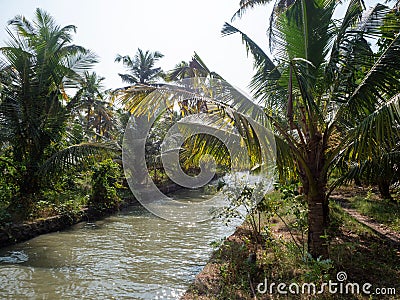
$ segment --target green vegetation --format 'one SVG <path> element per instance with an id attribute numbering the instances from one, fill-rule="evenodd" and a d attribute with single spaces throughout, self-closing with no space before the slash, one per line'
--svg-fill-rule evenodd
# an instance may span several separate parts
<path id="1" fill-rule="evenodd" d="M 303 244 L 308 242 L 303 238 L 303 227 L 296 223 L 298 219 L 298 211 L 292 207 L 297 193 L 293 187 L 278 186 L 280 192 L 276 191 L 266 196 L 262 203 L 267 209 L 260 214 L 262 230 L 261 234 L 262 240 L 254 238 L 251 222 L 247 222 L 236 230 L 235 234 L 228 238 L 221 244 L 215 243 L 217 247 L 210 261 L 210 267 L 202 276 L 203 282 L 196 281 L 190 288 L 186 299 L 252 299 L 256 296 L 262 299 L 269 296 L 273 299 L 310 299 L 307 293 L 296 295 L 279 295 L 276 285 L 272 294 L 267 293 L 263 295 L 257 291 L 258 284 L 264 283 L 266 278 L 269 283 L 296 283 L 301 287 L 303 283 L 313 283 L 319 288 L 323 282 L 333 281 L 338 282 L 336 277 L 337 273 L 343 271 L 347 274 L 348 282 L 370 283 L 375 287 L 393 287 L 399 289 L 400 270 L 399 265 L 400 260 L 397 250 L 368 228 L 358 222 L 342 210 L 340 206 L 334 202 L 330 202 L 331 218 L 331 224 L 329 230 L 331 238 L 329 243 L 330 259 L 315 259 L 304 251 Z M 364 299 L 365 295 L 359 294 L 332 294 L 326 288 L 324 293 L 317 297 L 323 299 Z M 378 299 L 394 299 L 395 296 L 386 295 Z"/>
<path id="2" fill-rule="evenodd" d="M 150 131 L 145 146 L 147 168 L 156 184 L 170 183 L 160 160 L 161 146 L 168 129 L 184 117 L 196 114 L 218 115 L 244 137 L 242 146 L 250 152 L 250 164 L 255 170 L 264 163 L 255 128 L 243 115 L 250 112 L 270 122 L 277 148 L 277 191 L 267 196 L 255 206 L 250 200 L 255 189 L 248 186 L 219 214 L 228 220 L 236 216 L 238 207 L 243 206 L 248 225 L 240 228 L 236 236 L 224 242 L 214 256 L 220 280 L 218 284 L 219 298 L 240 297 L 253 297 L 255 285 L 267 278 L 288 282 L 293 281 L 322 283 L 344 269 L 351 279 L 395 287 L 399 281 L 399 258 L 395 250 L 366 228 L 344 213 L 338 204 L 329 200 L 334 189 L 347 182 L 377 186 L 381 197 L 361 196 L 349 198 L 350 206 L 394 230 L 399 231 L 400 134 L 400 33 L 399 2 L 392 7 L 380 3 L 367 11 L 362 0 L 347 1 L 345 15 L 335 20 L 334 13 L 340 2 L 332 0 L 305 0 L 289 1 L 277 0 L 273 9 L 268 33 L 270 54 L 239 29 L 227 23 L 222 27 L 222 35 L 239 35 L 247 50 L 253 57 L 255 73 L 250 85 L 254 97 L 261 106 L 232 103 L 232 90 L 226 88 L 226 101 L 208 104 L 209 86 L 200 86 L 203 94 L 176 99 L 156 121 Z M 160 52 L 138 49 L 134 56 L 117 55 L 115 61 L 126 67 L 127 73 L 118 75 L 127 86 L 111 91 L 102 86 L 104 78 L 92 71 L 98 59 L 93 52 L 73 43 L 74 25 L 62 27 L 46 12 L 38 8 L 34 20 L 30 21 L 19 15 L 8 23 L 9 42 L 0 51 L 0 225 L 63 214 L 76 213 L 87 205 L 104 212 L 118 208 L 127 189 L 121 166 L 122 136 L 129 117 L 152 113 L 164 103 L 147 95 L 167 83 L 172 86 L 183 79 L 203 77 L 208 85 L 223 79 L 220 75 L 210 70 L 196 52 L 191 60 L 178 63 L 172 71 L 165 72 L 156 65 L 163 56 Z M 210 134 L 202 133 L 186 139 L 179 147 L 181 168 L 188 174 L 197 175 L 203 154 L 214 156 L 219 172 L 230 170 L 231 158 L 226 145 Z M 263 0 L 243 0 L 233 18 L 240 17 L 248 10 L 272 2 Z M 241 113 L 236 112 L 243 105 Z"/>
<path id="3" fill-rule="evenodd" d="M 20 15 L 9 21 L 8 31 L 10 39 L 7 46 L 0 48 L 1 55 L 0 60 L 0 167 L 3 175 L 0 181 L 0 224 L 3 224 L 76 212 L 88 205 L 101 210 L 117 208 L 121 201 L 119 194 L 125 194 L 126 187 L 120 185 L 122 173 L 121 166 L 110 160 L 121 161 L 120 153 L 123 131 L 130 113 L 115 106 L 109 91 L 105 90 L 102 84 L 104 78 L 90 70 L 98 62 L 94 52 L 72 43 L 76 27 L 72 25 L 62 27 L 45 11 L 37 9 L 35 18 L 32 22 Z M 132 74 L 121 74 L 123 81 L 130 79 L 129 83 L 148 83 L 162 74 L 161 69 L 153 66 L 162 55 L 158 52 L 143 51 L 139 48 L 137 55 L 132 59 L 128 56 L 117 56 L 116 61 L 122 61 Z M 165 132 L 165 128 L 159 127 L 150 139 L 149 148 L 158 150 L 162 139 L 157 132 Z M 157 181 L 165 175 L 161 169 L 153 168 L 153 175 Z M 149 162 L 156 156 L 155 151 L 150 151 Z"/>
<path id="4" fill-rule="evenodd" d="M 383 224 L 396 231 L 400 232 L 400 205 L 386 199 L 375 198 L 373 199 L 370 197 L 355 196 L 357 197 L 350 198 L 349 200 L 351 207 L 355 208 L 358 212 L 371 218 L 375 220 L 379 223 Z"/>
<path id="5" fill-rule="evenodd" d="M 264 115 L 257 118 L 267 118 L 273 126 L 277 149 L 277 159 L 280 181 L 300 180 L 308 212 L 308 252 L 316 259 L 321 256 L 328 258 L 329 193 L 344 181 L 354 179 L 377 183 L 384 197 L 390 197 L 390 186 L 398 181 L 398 155 L 400 112 L 399 105 L 399 92 L 400 22 L 396 10 L 380 4 L 366 12 L 363 1 L 351 1 L 347 4 L 347 10 L 343 19 L 334 19 L 334 12 L 340 2 L 316 0 L 315 1 L 276 1 L 271 17 L 269 36 L 271 57 L 247 35 L 226 22 L 222 30 L 223 35 L 239 34 L 248 51 L 254 58 L 255 75 L 250 85 L 254 95 L 264 106 Z M 250 114 L 254 114 L 253 107 L 241 103 L 234 106 L 230 100 L 234 95 L 230 94 L 223 103 L 218 102 L 211 110 L 202 100 L 194 99 L 180 101 L 182 114 L 205 113 L 222 115 L 245 136 L 246 146 L 250 153 L 253 166 L 264 163 L 259 156 L 259 148 L 254 146 L 254 128 L 245 121 L 241 113 L 229 114 L 239 105 Z M 222 79 L 219 75 L 209 70 L 197 54 L 190 63 L 183 62 L 165 76 L 173 82 L 190 76 L 207 78 L 205 86 L 214 79 Z M 143 97 L 143 85 L 136 88 L 123 90 L 119 96 L 128 106 L 132 113 L 138 115 L 146 113 L 147 109 L 157 107 L 156 100 L 149 97 Z M 216 139 L 198 136 L 195 144 L 203 146 L 191 150 L 198 156 L 218 147 Z M 250 8 L 271 2 L 252 0 L 239 2 L 241 6 L 234 18 L 239 17 Z M 378 173 L 373 176 L 369 175 L 375 166 L 380 166 Z M 147 93 L 155 88 L 149 84 Z M 391 24 L 386 27 L 380 24 Z"/>
<path id="6" fill-rule="evenodd" d="M 97 209 L 102 210 L 113 209 L 117 208 L 121 200 L 117 193 L 117 188 L 120 187 L 119 181 L 121 172 L 120 167 L 117 163 L 113 162 L 111 159 L 107 159 L 94 166 L 93 170 L 92 179 L 92 194 L 90 198 L 90 204 Z"/>
<path id="7" fill-rule="evenodd" d="M 83 77 L 88 76 L 87 70 L 97 61 L 95 55 L 90 51 L 80 46 L 72 44 L 72 33 L 77 29 L 73 26 L 59 27 L 48 13 L 37 8 L 36 19 L 32 23 L 23 17 L 17 16 L 9 22 L 11 29 L 9 30 L 10 40 L 7 46 L 0 49 L 2 54 L 1 69 L 1 96 L 0 101 L 1 153 L 3 173 L 7 174 L 1 187 L 2 195 L 2 205 L 13 216 L 14 220 L 22 220 L 38 214 L 37 210 L 52 198 L 50 190 L 61 184 L 63 175 L 69 175 L 75 166 L 93 161 L 95 156 L 101 156 L 113 149 L 110 143 L 92 143 L 84 138 L 80 129 L 81 125 L 73 115 L 79 108 L 80 93 L 72 100 L 66 93 L 64 89 L 78 87 L 78 83 L 83 81 Z M 51 205 L 57 205 L 62 203 L 55 202 Z"/>
<path id="8" fill-rule="evenodd" d="M 284 2 L 275 7 L 271 17 L 270 46 L 274 59 L 272 59 L 246 35 L 231 25 L 225 24 L 222 33 L 226 35 L 238 33 L 254 57 L 256 65 L 256 73 L 251 84 L 255 95 L 266 104 L 266 112 L 276 130 L 280 156 L 290 156 L 295 163 L 293 175 L 301 181 L 308 208 L 308 250 L 315 258 L 328 256 L 326 239 L 327 229 L 329 225 L 329 198 L 327 194 L 329 175 L 337 164 L 343 164 L 344 171 L 354 164 L 365 164 L 371 157 L 381 157 L 399 140 L 397 127 L 399 122 L 398 107 L 398 89 L 391 89 L 399 83 L 398 67 L 391 64 L 400 55 L 397 36 L 388 41 L 383 51 L 376 51 L 370 44 L 385 39 L 375 16 L 379 14 L 381 20 L 390 19 L 394 31 L 398 32 L 400 23 L 387 6 L 377 5 L 362 18 L 364 6 L 362 1 L 351 1 L 347 6 L 347 12 L 342 20 L 334 20 L 332 16 L 338 2 L 332 1 L 296 1 L 288 7 Z M 249 3 L 262 4 L 257 1 L 249 1 L 242 4 L 239 15 L 249 8 Z M 285 173 L 287 165 L 281 166 L 281 174 Z M 369 43 L 365 40 L 367 36 L 372 39 Z M 286 172 L 286 177 L 292 175 Z"/>

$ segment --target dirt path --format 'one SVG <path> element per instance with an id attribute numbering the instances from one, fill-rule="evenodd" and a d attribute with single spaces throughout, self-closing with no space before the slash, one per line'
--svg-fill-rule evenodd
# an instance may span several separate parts
<path id="1" fill-rule="evenodd" d="M 396 232 L 397 231 L 392 230 L 383 224 L 379 223 L 373 219 L 361 214 L 354 209 L 349 207 L 349 202 L 348 204 L 347 198 L 336 195 L 332 195 L 331 198 L 339 204 L 340 204 L 344 211 L 345 211 L 359 222 L 368 227 L 372 230 L 378 235 L 382 238 L 387 240 L 400 250 L 400 233 Z"/>

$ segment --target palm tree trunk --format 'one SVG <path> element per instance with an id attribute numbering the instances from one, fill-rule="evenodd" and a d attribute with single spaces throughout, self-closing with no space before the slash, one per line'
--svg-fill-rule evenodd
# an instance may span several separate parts
<path id="1" fill-rule="evenodd" d="M 87 117 L 86 123 L 87 121 L 86 126 L 87 132 L 89 129 L 90 125 L 91 109 L 91 102 L 87 107 L 87 114 L 86 119 Z"/>
<path id="2" fill-rule="evenodd" d="M 157 167 L 156 160 L 155 157 L 153 161 L 154 167 L 153 165 L 154 173 L 154 181 L 156 184 L 158 180 L 157 175 Z"/>
<path id="3" fill-rule="evenodd" d="M 319 135 L 317 135 L 309 142 L 309 151 L 305 151 L 305 160 L 307 164 L 307 172 L 304 167 L 300 167 L 300 177 L 303 185 L 305 198 L 308 206 L 308 252 L 315 258 L 321 257 L 328 258 L 328 246 L 326 234 L 329 224 L 329 203 L 326 195 L 327 175 L 324 171 L 325 158 L 324 147 Z"/>
<path id="4" fill-rule="evenodd" d="M 390 193 L 390 180 L 385 179 L 381 178 L 382 179 L 378 179 L 378 187 L 380 194 L 383 199 L 393 200 L 393 199 Z"/>
<path id="5" fill-rule="evenodd" d="M 13 204 L 10 210 L 16 219 L 17 220 L 21 221 L 26 219 L 32 211 L 34 203 L 36 202 L 40 189 L 40 181 L 36 173 L 36 169 L 28 166 L 26 170 L 23 172 L 21 177 L 18 183 L 19 187 L 19 191 L 13 198 Z"/>
<path id="6" fill-rule="evenodd" d="M 321 257 L 326 258 L 329 256 L 328 251 L 328 247 L 326 233 L 327 228 L 329 224 L 329 207 L 324 190 L 321 186 L 317 193 L 311 193 L 306 196 L 307 201 L 308 205 L 308 252 L 315 258 Z"/>

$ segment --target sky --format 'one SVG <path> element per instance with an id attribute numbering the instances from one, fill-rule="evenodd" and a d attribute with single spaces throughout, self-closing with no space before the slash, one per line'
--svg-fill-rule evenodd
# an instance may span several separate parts
<path id="1" fill-rule="evenodd" d="M 201 1 L 187 0 L 171 0 L 167 1 L 159 0 L 67 0 L 0 0 L 0 47 L 5 45 L 8 37 L 5 29 L 8 21 L 17 15 L 23 15 L 32 21 L 36 7 L 44 9 L 53 16 L 58 24 L 62 26 L 71 25 L 77 26 L 77 32 L 74 36 L 74 43 L 94 51 L 99 57 L 100 61 L 94 68 L 97 74 L 106 78 L 104 84 L 106 88 L 116 88 L 124 85 L 117 73 L 125 73 L 124 66 L 113 61 L 117 54 L 134 56 L 138 48 L 153 51 L 160 51 L 164 56 L 157 64 L 165 70 L 169 70 L 182 60 L 188 61 L 196 51 L 211 70 L 217 72 L 230 83 L 247 92 L 247 87 L 253 73 L 253 60 L 247 57 L 246 50 L 239 35 L 222 37 L 220 32 L 224 22 L 230 22 L 232 16 L 239 6 L 239 0 L 205 0 Z M 231 24 L 248 34 L 260 46 L 267 52 L 268 48 L 266 31 L 268 26 L 269 16 L 272 8 L 270 4 L 268 7 L 261 6 L 249 11 L 240 19 L 236 20 Z M 366 1 L 369 6 L 375 1 Z"/>
<path id="2" fill-rule="evenodd" d="M 115 0 L 111 1 L 107 0 L 57 0 L 0 0 L 0 46 L 4 46 L 8 38 L 5 29 L 8 21 L 17 15 L 23 15 L 32 21 L 36 7 L 44 9 L 54 17 L 57 23 L 63 26 L 68 25 L 77 25 L 77 31 L 72 42 L 92 50 L 99 56 L 101 62 L 93 68 L 99 75 L 105 77 L 104 85 L 108 88 L 116 88 L 124 85 L 117 73 L 126 73 L 122 63 L 114 63 L 117 54 L 134 56 L 138 48 L 153 51 L 160 51 L 164 56 L 157 64 L 165 70 L 169 70 L 182 60 L 189 61 L 195 51 L 212 71 L 217 72 L 229 82 L 245 91 L 253 72 L 251 58 L 247 58 L 246 50 L 239 35 L 222 37 L 220 32 L 224 22 L 230 22 L 232 16 L 239 6 L 239 0 L 209 0 L 197 1 L 171 0 L 167 1 L 157 0 Z M 248 12 L 243 18 L 232 23 L 250 35 L 253 39 L 267 50 L 267 42 L 266 31 L 268 23 L 270 8 L 261 7 Z"/>

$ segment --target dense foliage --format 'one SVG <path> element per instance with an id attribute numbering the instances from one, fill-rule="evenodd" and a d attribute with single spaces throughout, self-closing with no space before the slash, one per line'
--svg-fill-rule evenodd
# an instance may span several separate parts
<path id="1" fill-rule="evenodd" d="M 270 53 L 266 52 L 247 35 L 227 22 L 222 29 L 222 35 L 238 34 L 254 59 L 255 74 L 250 84 L 254 97 L 259 101 L 263 117 L 272 123 L 277 147 L 277 171 L 280 183 L 300 182 L 301 202 L 293 201 L 292 214 L 300 216 L 302 232 L 307 233 L 308 252 L 315 258 L 328 256 L 329 196 L 334 188 L 347 181 L 377 185 L 383 197 L 394 201 L 395 188 L 399 186 L 400 174 L 400 106 L 400 21 L 399 4 L 391 7 L 379 3 L 367 11 L 363 0 L 352 0 L 346 3 L 346 14 L 339 19 L 334 19 L 334 13 L 340 3 L 334 0 L 292 1 L 277 0 L 274 6 L 268 31 Z M 173 84 L 183 79 L 192 78 L 223 79 L 220 75 L 210 70 L 196 52 L 191 61 L 182 61 L 167 73 L 155 65 L 163 56 L 160 52 L 138 49 L 134 56 L 117 55 L 115 62 L 122 63 L 128 73 L 119 75 L 126 86 L 109 92 L 102 87 L 103 78 L 91 70 L 97 61 L 96 55 L 84 47 L 73 44 L 74 25 L 60 27 L 50 15 L 39 8 L 32 22 L 21 16 L 14 17 L 8 24 L 9 43 L 0 49 L 0 166 L 3 175 L 0 179 L 0 223 L 42 216 L 44 211 L 55 214 L 89 204 L 101 209 L 116 208 L 120 202 L 119 180 L 122 176 L 120 152 L 124 127 L 130 116 L 147 112 L 155 107 L 147 95 L 166 83 Z M 160 158 L 161 143 L 168 129 L 182 117 L 198 113 L 220 114 L 242 134 L 251 159 L 252 168 L 262 163 L 253 128 L 228 102 L 210 106 L 205 100 L 194 97 L 182 100 L 167 109 L 166 114 L 158 119 L 151 130 L 145 148 L 148 168 L 156 183 L 164 182 L 166 178 Z M 206 134 L 199 134 L 186 140 L 181 149 L 181 165 L 184 170 L 196 174 L 202 156 L 207 153 L 214 157 L 224 172 L 230 167 L 230 155 L 220 140 Z M 234 17 L 241 17 L 248 9 L 268 4 L 268 0 L 243 0 Z M 249 207 L 249 215 L 267 209 L 261 205 L 256 209 Z M 252 224 L 256 231 L 261 231 L 253 217 Z M 248 189 L 241 200 L 247 198 Z"/>
<path id="2" fill-rule="evenodd" d="M 111 160 L 112 159 L 108 159 L 101 162 L 93 167 L 92 182 L 93 189 L 92 194 L 90 198 L 90 204 L 94 207 L 100 210 L 114 209 L 117 208 L 121 200 L 117 193 L 117 190 L 120 186 L 120 177 L 121 173 L 119 165 Z"/>
<path id="3" fill-rule="evenodd" d="M 72 44 L 72 34 L 76 29 L 74 25 L 60 27 L 50 15 L 38 8 L 35 19 L 32 23 L 22 16 L 18 16 L 10 21 L 8 31 L 10 38 L 7 46 L 1 48 L 0 75 L 1 90 L 0 99 L 0 141 L 3 173 L 7 174 L 1 187 L 2 194 L 5 198 L 2 203 L 17 218 L 26 218 L 43 195 L 44 191 L 54 185 L 60 177 L 55 175 L 65 174 L 75 166 L 88 162 L 96 156 L 112 149 L 111 145 L 103 143 L 92 143 L 81 133 L 82 126 L 74 116 L 90 91 L 82 94 L 80 89 L 73 100 L 66 92 L 67 89 L 77 89 L 88 76 L 87 71 L 98 61 L 94 53 L 80 46 Z"/>

